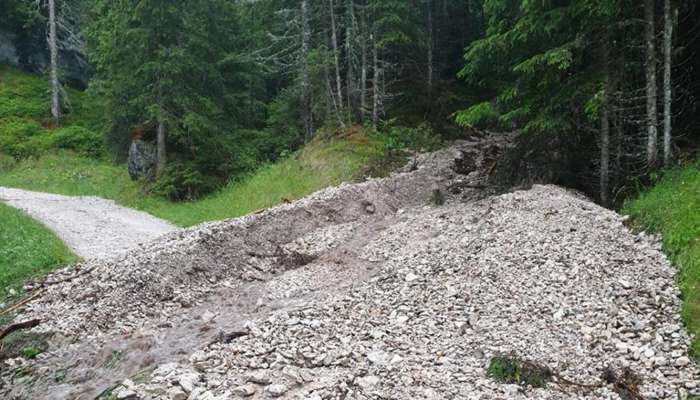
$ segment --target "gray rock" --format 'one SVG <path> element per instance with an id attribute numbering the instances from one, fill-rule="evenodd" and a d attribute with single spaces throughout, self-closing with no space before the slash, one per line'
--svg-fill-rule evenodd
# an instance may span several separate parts
<path id="1" fill-rule="evenodd" d="M 271 395 L 273 397 L 279 397 L 283 395 L 289 390 L 287 386 L 283 384 L 274 384 L 266 387 L 265 391 Z"/>
<path id="2" fill-rule="evenodd" d="M 128 170 L 131 180 L 146 179 L 152 179 L 156 162 L 156 151 L 154 145 L 139 138 L 132 140 L 129 150 L 128 157 Z"/>
<path id="3" fill-rule="evenodd" d="M 267 372 L 261 370 L 257 370 L 252 372 L 247 376 L 247 381 L 250 382 L 263 385 L 266 385 L 271 383 L 271 381 L 270 377 Z"/>
<path id="4" fill-rule="evenodd" d="M 239 396 L 243 397 L 247 397 L 251 396 L 255 394 L 257 390 L 257 387 L 253 384 L 245 384 L 247 385 L 238 386 L 233 389 L 233 393 Z"/>
<path id="5" fill-rule="evenodd" d="M 195 373 L 187 373 L 178 377 L 178 384 L 185 392 L 189 393 L 193 391 L 195 387 L 197 382 L 199 382 L 201 378 L 199 374 Z"/>
<path id="6" fill-rule="evenodd" d="M 369 390 L 373 388 L 380 383 L 380 379 L 378 376 L 370 375 L 368 376 L 361 377 L 356 379 L 356 384 L 361 388 L 364 390 Z"/>
<path id="7" fill-rule="evenodd" d="M 181 388 L 177 387 L 173 387 L 169 389 L 168 389 L 166 393 L 167 397 L 171 400 L 187 400 L 188 398 L 188 394 L 184 392 Z"/>

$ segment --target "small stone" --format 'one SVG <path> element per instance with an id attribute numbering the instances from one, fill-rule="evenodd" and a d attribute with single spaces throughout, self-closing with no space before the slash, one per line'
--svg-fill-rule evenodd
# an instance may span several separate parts
<path id="1" fill-rule="evenodd" d="M 288 391 L 288 387 L 286 385 L 282 384 L 274 384 L 269 386 L 265 389 L 267 393 L 274 397 L 279 397 L 283 395 Z"/>
<path id="2" fill-rule="evenodd" d="M 370 375 L 371 376 L 367 376 L 356 379 L 356 384 L 363 389 L 366 390 L 370 389 L 377 385 L 380 381 L 380 378 L 376 376 Z"/>
<path id="3" fill-rule="evenodd" d="M 187 400 L 188 396 L 181 388 L 177 387 L 173 387 L 167 390 L 167 397 L 171 400 Z"/>
<path id="4" fill-rule="evenodd" d="M 137 398 L 137 394 L 134 390 L 128 389 L 123 389 L 117 393 L 116 398 L 119 400 L 135 399 Z"/>
<path id="5" fill-rule="evenodd" d="M 244 397 L 248 397 L 254 395 L 256 392 L 256 386 L 252 384 L 247 384 L 245 385 L 239 386 L 233 389 L 233 393 L 239 396 Z"/>
<path id="6" fill-rule="evenodd" d="M 368 360 L 372 363 L 381 365 L 386 363 L 387 362 L 388 356 L 385 352 L 379 351 L 374 351 L 367 354 L 367 356 Z"/>
<path id="7" fill-rule="evenodd" d="M 195 373 L 189 373 L 181 375 L 178 379 L 178 384 L 185 392 L 190 393 L 194 389 L 196 384 L 200 379 L 199 374 Z"/>
<path id="8" fill-rule="evenodd" d="M 407 282 L 412 282 L 420 278 L 419 277 L 419 276 L 415 274 L 411 273 L 410 273 L 406 275 L 405 280 Z"/>
<path id="9" fill-rule="evenodd" d="M 676 366 L 679 367 L 685 367 L 689 365 L 690 364 L 690 360 L 688 357 L 684 356 L 679 358 L 678 358 L 675 363 Z"/>
<path id="10" fill-rule="evenodd" d="M 258 370 L 260 371 L 255 371 L 249 374 L 246 381 L 262 385 L 267 385 L 271 383 L 271 379 L 265 371 L 262 371 Z"/>
<path id="11" fill-rule="evenodd" d="M 210 323 L 214 321 L 216 317 L 216 314 L 208 310 L 202 314 L 202 321 L 205 323 Z"/>

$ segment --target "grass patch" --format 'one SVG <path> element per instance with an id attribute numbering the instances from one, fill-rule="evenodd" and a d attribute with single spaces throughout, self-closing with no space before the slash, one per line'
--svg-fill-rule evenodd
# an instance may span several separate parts
<path id="1" fill-rule="evenodd" d="M 193 202 L 172 202 L 160 197 L 144 194 L 141 183 L 130 181 L 125 165 L 117 165 L 101 160 L 81 156 L 71 151 L 55 151 L 35 159 L 25 159 L 0 170 L 0 186 L 4 186 L 69 195 L 91 195 L 115 200 L 122 205 L 141 210 L 181 226 L 191 226 L 203 222 L 238 217 L 260 209 L 276 205 L 286 200 L 294 200 L 326 187 L 353 180 L 365 164 L 383 154 L 383 143 L 359 132 L 349 136 L 315 140 L 299 152 L 277 163 L 263 166 L 252 174 L 231 183 L 217 192 Z"/>
<path id="2" fill-rule="evenodd" d="M 552 372 L 547 368 L 538 366 L 532 363 L 527 362 L 513 356 L 495 356 L 490 361 L 487 371 L 488 376 L 499 382 L 509 384 L 516 384 L 524 386 L 531 386 L 537 388 L 541 388 L 546 387 L 547 383 L 552 379 Z"/>
<path id="3" fill-rule="evenodd" d="M 20 357 L 28 359 L 32 359 L 47 350 L 49 346 L 47 340 L 46 334 L 40 334 L 29 332 L 14 332 L 2 340 L 0 348 L 0 362 L 6 359 Z"/>
<path id="4" fill-rule="evenodd" d="M 0 203 L 0 302 L 11 300 L 20 294 L 22 284 L 28 279 L 40 276 L 69 263 L 79 260 L 56 236 L 45 227 L 19 211 Z"/>
<path id="5" fill-rule="evenodd" d="M 666 252 L 679 269 L 679 285 L 683 295 L 683 315 L 690 333 L 695 335 L 692 346 L 692 355 L 700 362 L 700 163 L 685 168 L 668 171 L 657 184 L 634 200 L 627 202 L 622 211 L 631 216 L 636 224 L 648 230 L 662 234 Z"/>

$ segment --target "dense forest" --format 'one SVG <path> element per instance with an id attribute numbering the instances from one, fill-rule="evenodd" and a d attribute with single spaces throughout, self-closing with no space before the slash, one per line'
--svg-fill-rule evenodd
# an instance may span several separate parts
<path id="1" fill-rule="evenodd" d="M 172 199 L 196 198 L 264 163 L 288 154 L 316 137 L 358 126 L 376 132 L 392 132 L 396 141 L 460 138 L 476 129 L 489 132 L 520 131 L 516 147 L 495 174 L 503 183 L 552 182 L 586 191 L 608 205 L 615 205 L 656 170 L 691 157 L 700 134 L 695 123 L 698 106 L 700 7 L 692 1 L 652 0 L 639 1 L 619 0 L 193 0 L 49 0 L 45 1 L 5 0 L 0 6 L 0 32 L 12 48 L 1 56 L 24 69 L 45 75 L 50 97 L 51 123 L 58 126 L 72 117 L 71 88 L 86 91 L 99 119 L 95 124 L 113 159 L 140 158 L 131 173 Z"/>

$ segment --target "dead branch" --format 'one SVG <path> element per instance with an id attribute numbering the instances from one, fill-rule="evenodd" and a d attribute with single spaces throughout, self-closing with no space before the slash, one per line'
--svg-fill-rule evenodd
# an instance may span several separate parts
<path id="1" fill-rule="evenodd" d="M 43 289 L 36 291 L 35 293 L 28 297 L 16 303 L 10 307 L 4 310 L 0 311 L 0 316 L 3 316 L 9 314 L 19 308 L 25 305 L 33 300 L 43 293 Z"/>

